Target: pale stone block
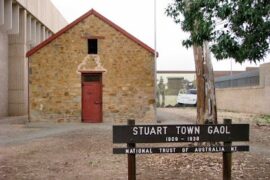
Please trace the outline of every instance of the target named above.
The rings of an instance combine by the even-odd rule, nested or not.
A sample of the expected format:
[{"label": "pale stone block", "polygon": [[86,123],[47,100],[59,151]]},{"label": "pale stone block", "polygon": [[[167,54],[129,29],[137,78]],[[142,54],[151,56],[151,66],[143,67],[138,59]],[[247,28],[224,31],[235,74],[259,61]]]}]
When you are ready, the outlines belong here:
[{"label": "pale stone block", "polygon": [[27,29],[26,27],[27,35],[27,43],[30,44],[32,40],[32,33],[31,30],[32,30],[31,26],[32,28],[31,24],[32,18],[30,14],[27,14]]},{"label": "pale stone block", "polygon": [[4,23],[1,27],[1,29],[3,29],[7,31],[12,29],[12,0],[5,0],[4,3]]},{"label": "pale stone block", "polygon": [[9,82],[8,84],[9,90],[13,90],[24,89],[24,60],[23,62],[22,57],[13,57],[9,59]]},{"label": "pale stone block", "polygon": [[0,60],[0,73],[1,71],[0,80],[0,117],[7,116],[8,112],[8,52],[7,54],[8,48],[8,38],[6,33],[0,31],[0,55],[1,53]]},{"label": "pale stone block", "polygon": [[25,112],[27,112],[27,105],[25,104],[9,104],[8,107],[8,112],[9,110],[8,115],[11,116],[20,116],[25,115]]},{"label": "pale stone block", "polygon": [[10,34],[18,34],[19,32],[19,17],[20,15],[19,10],[19,6],[17,4],[13,4],[12,7],[12,29],[7,32]]},{"label": "pale stone block", "polygon": [[20,9],[19,14],[20,18],[19,23],[19,33],[15,34],[13,34],[9,33],[9,44],[26,44],[26,11],[22,9]]},{"label": "pale stone block", "polygon": [[260,76],[259,74],[260,80],[260,86],[264,87],[265,86],[270,86],[270,63],[264,63],[266,64],[262,64],[260,67]]},{"label": "pale stone block", "polygon": [[46,32],[45,31],[46,27],[42,25],[41,30],[41,41],[43,41],[47,38],[45,38],[46,36]]},{"label": "pale stone block", "polygon": [[45,34],[46,40],[49,36],[49,30],[47,28],[45,31]]},{"label": "pale stone block", "polygon": [[9,90],[9,96],[8,94],[9,98],[9,104],[22,104],[26,103],[24,101],[24,89],[19,89],[15,90]]},{"label": "pale stone block", "polygon": [[24,7],[25,7],[28,12],[32,12],[30,13],[42,22],[42,24],[43,24],[54,32],[56,32],[60,29],[67,25],[67,21],[65,19],[59,11],[53,4],[51,1],[47,0],[15,0]]},{"label": "pale stone block", "polygon": [[3,24],[4,26],[4,0],[0,0],[0,28]]},{"label": "pale stone block", "polygon": [[41,41],[41,25],[37,20],[36,29],[36,44],[39,44]]},{"label": "pale stone block", "polygon": [[32,17],[31,24],[31,44],[34,45],[35,45],[37,40],[36,39],[36,22],[37,22],[35,18]]},{"label": "pale stone block", "polygon": [[9,50],[8,52],[9,58],[14,57],[19,57],[23,59],[24,57],[25,52],[25,48],[22,47],[25,45],[21,44],[9,44]]},{"label": "pale stone block", "polygon": [[[26,32],[27,20],[26,11],[22,9],[20,11],[20,20],[19,24],[20,26],[20,30],[19,34],[13,35],[9,35],[9,79],[8,77],[9,83],[8,82],[9,92],[9,107],[13,108],[9,111],[10,116],[11,115],[15,115],[15,112],[18,112],[22,115],[25,115],[27,112],[24,107],[27,103],[28,93],[26,93],[27,91],[27,86],[25,85],[29,84],[25,80],[27,76],[26,74],[27,70],[27,66],[25,66],[25,62],[26,46]],[[24,111],[24,114],[21,113]],[[16,110],[17,107],[17,111]]]}]

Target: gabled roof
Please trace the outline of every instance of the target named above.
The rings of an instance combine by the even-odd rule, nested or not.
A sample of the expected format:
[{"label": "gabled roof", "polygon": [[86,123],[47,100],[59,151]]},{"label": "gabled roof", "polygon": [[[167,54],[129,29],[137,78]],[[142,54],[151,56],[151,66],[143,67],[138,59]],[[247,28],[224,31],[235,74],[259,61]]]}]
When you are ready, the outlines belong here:
[{"label": "gabled roof", "polygon": [[26,55],[28,57],[32,55],[37,51],[42,48],[67,31],[72,28],[85,19],[90,16],[93,15],[95,16],[121,33],[130,39],[144,48],[148,51],[153,54],[155,54],[155,50],[150,47],[132,35],[114,23],[99,13],[93,9],[92,9],[86,13],[68,25],[56,33],[51,36],[47,39],[36,46],[27,52]]}]

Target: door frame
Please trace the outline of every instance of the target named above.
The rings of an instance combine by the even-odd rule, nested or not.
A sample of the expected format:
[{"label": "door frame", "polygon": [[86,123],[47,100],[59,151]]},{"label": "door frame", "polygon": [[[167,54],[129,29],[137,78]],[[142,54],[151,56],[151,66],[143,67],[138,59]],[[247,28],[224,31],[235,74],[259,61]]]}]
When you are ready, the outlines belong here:
[{"label": "door frame", "polygon": [[102,72],[104,71],[85,71],[81,72],[81,120],[82,124],[84,122],[83,119],[83,97],[84,99],[83,94],[83,84],[88,82],[84,82],[83,80],[83,76],[88,75],[99,75],[100,77],[100,82],[99,80],[100,84],[101,88],[100,87],[101,95],[100,93],[101,103],[102,101],[101,106],[101,119],[100,123],[104,122],[103,121],[103,86],[102,82],[103,76]]}]

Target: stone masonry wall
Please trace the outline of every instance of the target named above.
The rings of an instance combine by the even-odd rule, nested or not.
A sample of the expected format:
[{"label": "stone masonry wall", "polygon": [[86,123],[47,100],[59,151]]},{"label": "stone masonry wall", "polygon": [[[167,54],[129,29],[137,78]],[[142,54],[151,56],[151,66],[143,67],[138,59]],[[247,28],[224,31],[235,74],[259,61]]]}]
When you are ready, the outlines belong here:
[{"label": "stone masonry wall", "polygon": [[[102,65],[107,71],[103,76],[103,121],[107,121],[117,123],[125,122],[129,118],[133,118],[140,122],[151,122],[155,119],[154,106],[155,102],[154,97],[154,58],[152,54],[139,45],[96,17],[92,15],[78,24],[38,51],[29,58],[30,64],[30,93],[30,121],[72,121],[81,122],[81,76],[76,73],[77,67],[82,61],[87,54],[87,39],[81,37],[87,34],[94,36],[104,36],[104,39],[98,39],[98,51]],[[93,61],[91,65],[94,69],[95,65]]]}]

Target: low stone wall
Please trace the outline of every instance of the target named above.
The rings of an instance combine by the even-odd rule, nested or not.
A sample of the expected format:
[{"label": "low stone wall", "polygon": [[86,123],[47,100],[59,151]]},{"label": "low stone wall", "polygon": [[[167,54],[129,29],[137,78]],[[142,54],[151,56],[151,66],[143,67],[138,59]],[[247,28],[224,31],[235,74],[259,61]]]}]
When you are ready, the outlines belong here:
[{"label": "low stone wall", "polygon": [[270,86],[262,87],[258,86],[256,87],[252,87],[234,88],[218,89],[216,90],[217,100],[217,105],[218,109],[233,111],[239,112],[243,112],[261,114],[270,115],[270,93],[269,95],[270,90]]}]

